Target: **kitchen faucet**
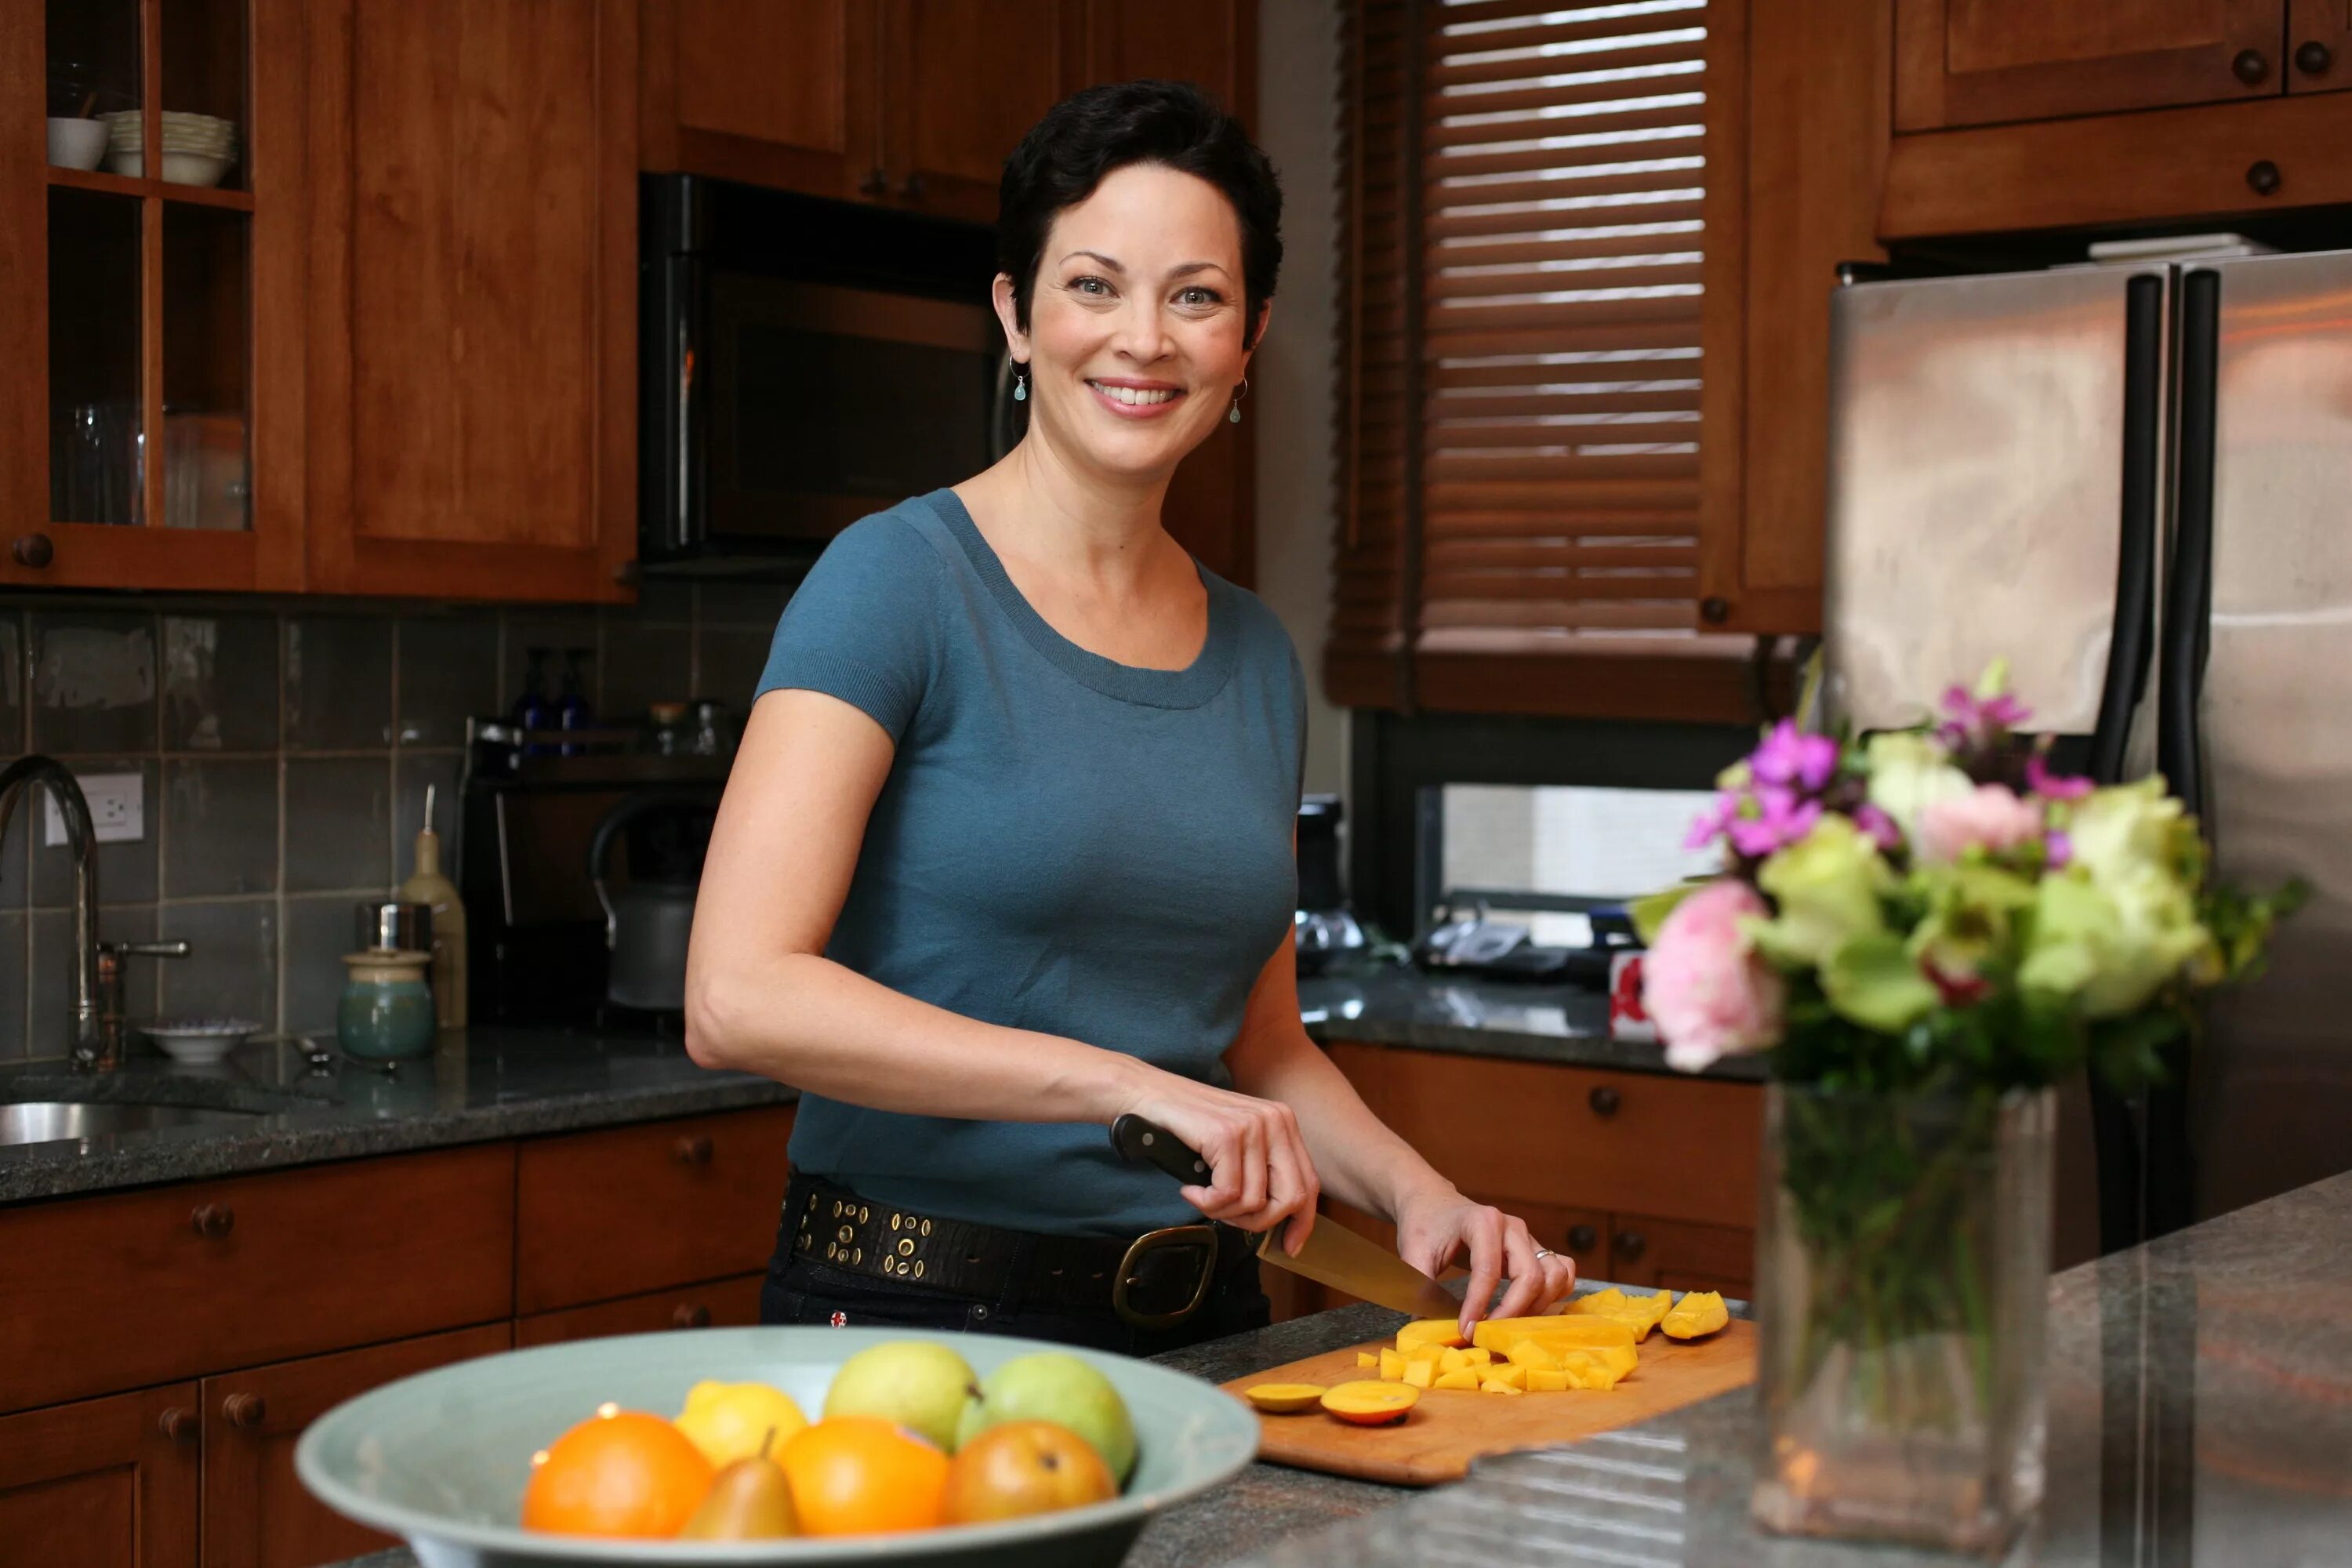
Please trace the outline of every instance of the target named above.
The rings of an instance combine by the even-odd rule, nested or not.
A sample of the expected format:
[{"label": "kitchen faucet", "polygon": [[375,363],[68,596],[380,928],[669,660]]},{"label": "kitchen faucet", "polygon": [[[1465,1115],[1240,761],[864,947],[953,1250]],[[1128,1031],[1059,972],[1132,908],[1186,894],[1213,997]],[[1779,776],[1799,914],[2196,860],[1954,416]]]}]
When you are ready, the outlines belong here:
[{"label": "kitchen faucet", "polygon": [[123,1040],[122,966],[130,956],[186,957],[190,950],[184,940],[166,942],[101,942],[97,940],[98,892],[97,838],[87,802],[71,771],[47,755],[25,755],[0,772],[0,842],[4,842],[25,784],[45,784],[58,804],[75,860],[77,878],[74,909],[74,977],[70,994],[69,1056],[75,1070],[110,1072],[121,1064]]}]

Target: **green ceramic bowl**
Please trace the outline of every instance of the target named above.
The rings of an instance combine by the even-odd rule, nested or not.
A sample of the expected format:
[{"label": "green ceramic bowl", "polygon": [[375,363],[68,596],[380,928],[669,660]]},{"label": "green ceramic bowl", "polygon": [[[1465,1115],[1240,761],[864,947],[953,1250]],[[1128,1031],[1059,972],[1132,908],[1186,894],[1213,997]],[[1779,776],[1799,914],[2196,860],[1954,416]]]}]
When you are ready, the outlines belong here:
[{"label": "green ceramic bowl", "polygon": [[1081,1568],[1118,1563],[1151,1513],[1228,1479],[1255,1455],[1257,1418],[1233,1397],[1195,1378],[1120,1355],[1074,1351],[1106,1373],[1128,1403],[1139,1436],[1139,1461],[1124,1496],[1108,1502],[1022,1521],[911,1534],[735,1543],[646,1542],[525,1532],[517,1522],[530,1456],[605,1402],[670,1415],[698,1380],[762,1381],[785,1390],[814,1418],[835,1368],[856,1352],[884,1342],[929,1337],[952,1344],[982,1375],[1017,1355],[1059,1347],[1008,1337],[927,1334],[887,1329],[740,1328],[582,1341],[487,1357],[410,1376],[333,1407],[303,1433],[295,1458],[300,1480],[330,1507],[359,1522],[406,1539],[424,1568],[514,1568],[563,1564],[874,1563],[950,1565],[954,1568]]}]

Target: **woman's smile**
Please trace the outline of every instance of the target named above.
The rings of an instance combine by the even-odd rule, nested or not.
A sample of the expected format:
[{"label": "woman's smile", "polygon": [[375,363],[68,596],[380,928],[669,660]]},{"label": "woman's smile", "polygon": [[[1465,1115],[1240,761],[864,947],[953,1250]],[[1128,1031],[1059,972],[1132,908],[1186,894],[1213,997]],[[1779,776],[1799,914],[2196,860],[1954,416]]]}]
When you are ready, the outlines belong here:
[{"label": "woman's smile", "polygon": [[1095,395],[1096,401],[1118,416],[1129,419],[1152,419],[1171,414],[1186,395],[1184,389],[1171,383],[1125,378],[1087,378],[1086,384]]}]

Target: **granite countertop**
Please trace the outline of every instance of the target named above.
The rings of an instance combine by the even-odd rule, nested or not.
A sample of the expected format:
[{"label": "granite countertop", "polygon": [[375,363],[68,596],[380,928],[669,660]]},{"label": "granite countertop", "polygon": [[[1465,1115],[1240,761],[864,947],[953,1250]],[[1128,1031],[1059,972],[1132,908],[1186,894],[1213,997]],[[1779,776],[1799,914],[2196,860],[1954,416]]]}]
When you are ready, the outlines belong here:
[{"label": "granite countertop", "polygon": [[757,1076],[701,1069],[677,1042],[584,1031],[479,1027],[446,1034],[435,1056],[385,1069],[337,1057],[333,1068],[314,1073],[301,1049],[288,1043],[249,1043],[215,1068],[188,1068],[159,1057],[140,1057],[113,1074],[76,1074],[51,1061],[0,1071],[0,1103],[58,1100],[164,1104],[241,1112],[236,1119],[81,1140],[0,1146],[0,1204],[117,1188],[792,1101],[797,1091]]},{"label": "granite countertop", "polygon": [[[1661,1047],[1610,1039],[1607,994],[1598,990],[1574,985],[1437,974],[1392,964],[1365,963],[1337,973],[1300,980],[1301,1010],[1312,1036],[1321,1041],[1349,1041],[1622,1070],[1668,1072]],[[1723,1058],[1701,1076],[1761,1081],[1766,1075],[1759,1058]]]},{"label": "granite countertop", "polygon": [[[2048,1492],[2041,1518],[2010,1559],[2054,1567],[2142,1563],[2272,1568],[2352,1562],[2352,1173],[2060,1274],[2053,1280],[2046,1387],[2050,1411]],[[1949,1568],[1955,1558],[1900,1549],[1778,1538],[1755,1531],[1747,1512],[1759,1432],[1752,1391],[1740,1391],[1567,1448],[1488,1460],[1462,1485],[1417,1497],[1379,1517],[1285,1541],[1248,1561],[1251,1568],[1416,1568],[1437,1563],[1680,1564],[1840,1565],[1843,1568]]]}]

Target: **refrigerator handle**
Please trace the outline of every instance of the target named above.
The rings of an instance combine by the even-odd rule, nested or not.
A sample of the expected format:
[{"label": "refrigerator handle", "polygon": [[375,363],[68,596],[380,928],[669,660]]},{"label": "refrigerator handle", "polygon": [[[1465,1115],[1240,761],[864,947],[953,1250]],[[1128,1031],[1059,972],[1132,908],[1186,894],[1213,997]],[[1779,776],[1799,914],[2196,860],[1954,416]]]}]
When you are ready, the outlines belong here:
[{"label": "refrigerator handle", "polygon": [[2156,275],[2133,277],[2126,289],[2120,526],[2117,575],[2110,655],[2090,752],[2090,775],[2102,785],[2121,783],[2133,714],[2145,696],[2154,647],[2154,568],[2158,542],[2158,469],[2161,429],[2165,283]]},{"label": "refrigerator handle", "polygon": [[2179,437],[2172,552],[2167,580],[2158,702],[2158,761],[2171,790],[2193,815],[2204,811],[2198,714],[2210,643],[2217,404],[2217,372],[2221,275],[2209,268],[2189,271],[2181,283]]}]

